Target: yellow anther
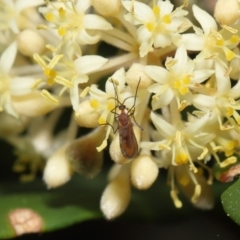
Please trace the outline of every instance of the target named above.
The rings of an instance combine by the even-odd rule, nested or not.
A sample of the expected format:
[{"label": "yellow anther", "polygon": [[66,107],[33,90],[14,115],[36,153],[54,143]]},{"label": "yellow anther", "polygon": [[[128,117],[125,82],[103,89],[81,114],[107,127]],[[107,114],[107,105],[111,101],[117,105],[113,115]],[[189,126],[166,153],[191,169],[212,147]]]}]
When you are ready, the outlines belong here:
[{"label": "yellow anther", "polygon": [[81,92],[80,97],[85,97],[88,93],[90,89],[89,85],[88,87],[87,87]]},{"label": "yellow anther", "polygon": [[232,51],[228,49],[227,49],[223,52],[225,52],[225,54],[227,61],[231,61],[235,56],[235,53]]},{"label": "yellow anther", "polygon": [[98,152],[102,151],[107,145],[107,140],[105,139],[100,146],[96,148]]},{"label": "yellow anther", "polygon": [[46,68],[44,71],[44,75],[48,77],[54,78],[56,75],[56,71],[53,69]]},{"label": "yellow anther", "polygon": [[42,81],[42,79],[38,79],[34,82],[33,83],[30,88],[33,90],[37,88],[37,87]]},{"label": "yellow anther", "polygon": [[179,199],[175,190],[171,190],[170,195],[173,201],[176,208],[181,208],[182,207],[182,203]]},{"label": "yellow anther", "polygon": [[237,162],[237,158],[233,156],[228,158],[227,159],[220,163],[220,167],[223,168],[227,167],[229,165],[233,164]]},{"label": "yellow anther", "polygon": [[68,80],[63,77],[59,76],[56,76],[55,78],[55,82],[59,83],[60,84],[69,88],[72,88],[73,87],[73,83],[72,82]]},{"label": "yellow anther", "polygon": [[58,12],[60,17],[63,18],[65,17],[66,13],[65,8],[64,10],[61,6],[61,8],[59,8]]},{"label": "yellow anther", "polygon": [[52,94],[47,91],[47,90],[43,90],[42,89],[41,94],[44,98],[57,105],[58,103],[58,99],[55,98],[55,97],[51,95]]},{"label": "yellow anther", "polygon": [[195,190],[191,200],[193,203],[196,203],[201,193],[201,187],[199,184],[195,186]]}]

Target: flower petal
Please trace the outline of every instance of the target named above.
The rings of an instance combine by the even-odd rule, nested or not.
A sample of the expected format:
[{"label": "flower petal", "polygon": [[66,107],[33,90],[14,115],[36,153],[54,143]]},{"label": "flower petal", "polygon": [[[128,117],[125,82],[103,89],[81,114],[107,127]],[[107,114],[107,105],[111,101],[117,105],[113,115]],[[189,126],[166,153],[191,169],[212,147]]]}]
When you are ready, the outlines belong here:
[{"label": "flower petal", "polygon": [[81,12],[85,12],[91,5],[91,0],[82,0],[84,1],[80,0],[76,2],[76,7],[77,11]]},{"label": "flower petal", "polygon": [[143,67],[144,72],[151,78],[155,81],[162,84],[165,84],[168,80],[170,76],[169,72],[164,68],[156,66],[150,65],[151,66],[147,66]]},{"label": "flower petal", "polygon": [[203,30],[206,35],[210,33],[211,29],[213,29],[217,31],[217,25],[215,19],[209,14],[205,11],[200,8],[196,5],[193,5],[192,10],[193,8],[193,13],[195,17],[201,26]]},{"label": "flower petal", "polygon": [[0,61],[0,68],[2,72],[8,73],[12,66],[15,60],[16,55],[17,51],[17,46],[16,42],[14,42],[10,44],[6,50],[2,53]]},{"label": "flower petal", "polygon": [[204,40],[205,42],[204,36],[198,35],[191,33],[189,34],[182,34],[182,42],[185,46],[187,50],[195,51],[199,51],[203,49],[204,45]]},{"label": "flower petal", "polygon": [[32,1],[26,0],[18,0],[18,2],[17,0],[15,4],[15,8],[19,13],[24,9],[30,7],[35,7],[41,5],[42,5],[46,2],[42,0],[36,0]]},{"label": "flower petal", "polygon": [[87,74],[92,73],[102,67],[102,66],[109,60],[100,56],[94,55],[90,55],[88,56],[79,57],[79,58],[75,60],[74,65],[75,63],[75,68],[77,72],[78,73],[83,74]]},{"label": "flower petal", "polygon": [[157,129],[157,130],[162,136],[167,137],[172,136],[174,135],[176,131],[174,127],[158,115],[153,112],[152,111],[150,115],[154,125]]},{"label": "flower petal", "polygon": [[[125,9],[131,13],[132,12],[132,8],[134,8],[134,19],[137,19],[139,23],[144,23],[152,21],[156,18],[155,17],[151,8],[145,4],[140,2],[135,1],[134,5],[133,7],[132,1],[122,1],[122,3]],[[133,23],[136,24],[138,23]]]},{"label": "flower petal", "polygon": [[201,83],[210,77],[214,72],[214,70],[211,70],[206,69],[202,70],[195,70],[194,72],[194,76],[192,77],[192,81],[195,83]]},{"label": "flower petal", "polygon": [[11,78],[10,85],[10,89],[11,95],[22,95],[26,94],[30,92],[32,92],[31,86],[36,80],[35,78],[27,77],[16,77],[12,79]]},{"label": "flower petal", "polygon": [[225,76],[226,71],[225,67],[221,64],[217,62],[215,64],[216,74],[217,91],[219,95],[225,95],[223,94],[228,93],[231,88],[231,84],[229,76]]},{"label": "flower petal", "polygon": [[93,29],[104,30],[108,30],[112,29],[112,27],[110,23],[109,23],[103,18],[97,15],[93,14],[88,14],[84,16],[83,20],[83,24],[86,29]]}]

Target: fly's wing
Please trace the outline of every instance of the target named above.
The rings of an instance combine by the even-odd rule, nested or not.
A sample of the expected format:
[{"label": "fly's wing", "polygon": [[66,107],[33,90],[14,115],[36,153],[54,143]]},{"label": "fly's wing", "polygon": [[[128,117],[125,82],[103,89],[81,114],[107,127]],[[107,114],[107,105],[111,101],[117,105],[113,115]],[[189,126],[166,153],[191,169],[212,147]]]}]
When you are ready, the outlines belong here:
[{"label": "fly's wing", "polygon": [[138,146],[137,142],[133,129],[132,124],[129,124],[125,127],[119,128],[120,145],[121,151],[124,157],[128,159],[132,159],[136,157],[138,154]]}]

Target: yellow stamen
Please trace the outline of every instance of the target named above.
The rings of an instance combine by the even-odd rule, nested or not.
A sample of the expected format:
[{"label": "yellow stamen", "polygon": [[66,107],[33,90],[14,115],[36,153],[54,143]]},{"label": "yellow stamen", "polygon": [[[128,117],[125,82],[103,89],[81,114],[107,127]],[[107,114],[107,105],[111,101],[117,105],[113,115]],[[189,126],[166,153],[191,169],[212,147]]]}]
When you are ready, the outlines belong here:
[{"label": "yellow stamen", "polygon": [[56,71],[53,69],[46,68],[44,71],[44,75],[48,77],[54,78],[56,75]]},{"label": "yellow stamen", "polygon": [[81,92],[80,97],[85,97],[88,93],[90,89],[90,87],[87,87]]},{"label": "yellow stamen", "polygon": [[195,187],[195,190],[191,200],[193,203],[196,203],[201,193],[201,187],[198,183]]},{"label": "yellow stamen", "polygon": [[52,94],[47,91],[47,90],[43,90],[42,89],[41,94],[44,98],[57,105],[58,103],[58,99],[55,98],[55,97],[51,95]]},{"label": "yellow stamen", "polygon": [[177,194],[176,190],[171,190],[170,195],[173,201],[176,208],[181,208],[182,207],[182,203],[179,199],[177,195]]},{"label": "yellow stamen", "polygon": [[63,54],[60,55],[60,54],[56,55],[55,55],[51,61],[48,66],[49,69],[52,69],[58,62],[63,56]]},{"label": "yellow stamen", "polygon": [[[92,108],[96,108],[95,109],[99,107],[99,101],[95,99],[91,99],[93,100],[90,100],[90,104]],[[106,122],[106,121],[105,120],[105,122]]]},{"label": "yellow stamen", "polygon": [[171,21],[171,16],[172,15],[168,14],[166,15],[162,18],[163,22],[167,24],[171,24],[172,20]]},{"label": "yellow stamen", "polygon": [[96,148],[98,152],[102,151],[107,145],[107,140],[105,139],[100,146]]},{"label": "yellow stamen", "polygon": [[63,77],[59,76],[56,76],[55,81],[60,84],[69,88],[72,88],[73,87],[73,83]]},{"label": "yellow stamen", "polygon": [[159,149],[162,150],[170,150],[172,149],[168,146],[169,145],[163,144],[162,143],[158,145]]},{"label": "yellow stamen", "polygon": [[42,81],[42,79],[37,79],[31,86],[30,88],[33,90],[37,88],[37,87]]},{"label": "yellow stamen", "polygon": [[220,167],[223,168],[227,167],[229,165],[236,163],[237,159],[237,158],[233,156],[228,158],[227,159],[220,163]]},{"label": "yellow stamen", "polygon": [[59,8],[58,12],[60,17],[63,18],[65,17],[66,13],[65,8],[64,10],[61,6],[61,8]]},{"label": "yellow stamen", "polygon": [[46,30],[47,28],[48,27],[42,24],[39,25],[38,24],[36,28],[38,29],[36,30]]}]

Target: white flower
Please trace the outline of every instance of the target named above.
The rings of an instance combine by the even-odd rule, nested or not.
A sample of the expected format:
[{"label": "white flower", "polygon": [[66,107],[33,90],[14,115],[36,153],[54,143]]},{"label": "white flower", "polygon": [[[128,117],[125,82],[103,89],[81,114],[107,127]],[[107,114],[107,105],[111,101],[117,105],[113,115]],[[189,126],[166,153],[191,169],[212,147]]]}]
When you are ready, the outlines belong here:
[{"label": "white flower", "polygon": [[149,91],[154,93],[152,102],[152,106],[153,110],[158,109],[169,104],[173,98],[176,98],[178,104],[178,108],[181,110],[187,105],[185,104],[190,104],[192,100],[192,95],[190,89],[194,88],[195,84],[199,84],[205,80],[215,72],[207,69],[195,70],[194,62],[188,58],[188,56],[185,48],[182,44],[177,50],[174,58],[168,57],[166,63],[166,69],[161,67],[155,66],[148,66],[144,67],[145,73],[155,81],[157,82],[148,88]]},{"label": "white flower", "polygon": [[165,1],[159,0],[156,5],[151,8],[145,4],[137,1],[123,1],[123,6],[130,12],[125,15],[125,19],[131,23],[135,25],[141,25],[138,29],[137,33],[138,35],[138,39],[141,45],[140,48],[140,56],[143,57],[149,52],[153,50],[153,46],[157,48],[169,46],[173,43],[174,45],[178,45],[181,38],[180,33],[186,31],[191,25],[190,21],[183,16],[187,15],[187,11],[182,10],[183,6],[176,8],[173,12],[173,4],[171,4],[169,0]]},{"label": "white flower", "polygon": [[87,44],[94,44],[98,42],[100,38],[100,32],[94,32],[94,35],[90,34],[90,30],[108,30],[112,29],[112,25],[103,18],[95,14],[86,14],[86,12],[91,5],[91,0],[79,0],[75,2],[68,1],[53,3],[49,1],[47,7],[41,7],[39,10],[45,17],[47,21],[51,23],[50,27],[56,28],[60,37],[62,37],[62,43],[66,45],[64,47],[66,52],[69,51],[69,47],[72,48],[70,51],[75,50],[77,54],[81,54],[81,51],[77,43],[84,45]]},{"label": "white flower", "polygon": [[[59,84],[63,86],[59,94],[61,96],[65,90],[69,89],[70,93],[70,99],[74,110],[77,111],[79,106],[79,84],[88,82],[88,74],[92,73],[101,68],[108,60],[108,59],[102,57],[97,55],[93,55],[79,56],[76,60],[72,60],[67,58],[63,58],[63,55],[55,55],[52,60],[47,59],[47,61],[39,56],[38,54],[34,54],[34,58],[40,66],[41,66],[46,77],[46,79],[41,79],[36,82],[35,86],[44,81],[47,85],[51,86],[54,84]],[[53,99],[53,97],[48,95],[44,95],[51,100],[56,101],[58,104],[58,99]]]},{"label": "white flower", "polygon": [[[142,142],[141,145],[142,148],[150,149],[156,151],[161,150],[172,153],[168,158],[168,166],[173,165],[189,164],[191,171],[192,169],[195,173],[197,170],[193,162],[195,159],[191,157],[191,152],[196,152],[203,151],[199,154],[198,159],[200,160],[204,159],[208,151],[206,145],[214,136],[213,134],[203,133],[202,130],[204,126],[208,123],[209,119],[209,114],[206,114],[205,116],[186,126],[184,124],[179,118],[178,122],[175,118],[176,124],[174,125],[170,124],[164,120],[158,115],[152,112],[151,113],[151,118],[153,123],[157,130],[157,133],[155,133],[155,137],[159,139],[164,139],[160,141],[156,139],[152,142]],[[167,168],[166,163],[164,164]]]},{"label": "white flower", "polygon": [[[207,94],[211,90],[206,88],[206,95],[202,94],[196,94],[193,98],[193,102],[194,106],[201,110],[205,112],[212,111],[219,123],[222,130],[226,130],[235,126],[237,131],[239,127],[240,122],[240,118],[239,114],[236,110],[240,110],[240,105],[238,100],[240,96],[240,81],[238,80],[237,84],[233,87],[231,87],[230,77],[225,75],[226,72],[224,67],[219,63],[216,62],[215,65],[216,71],[215,76],[216,74],[216,89],[212,89],[211,95]],[[223,121],[224,118],[228,119],[228,121],[234,126],[228,126],[230,125],[224,126]]]},{"label": "white flower", "polygon": [[212,58],[226,66],[226,60],[229,61],[233,59],[236,55],[231,49],[237,46],[239,42],[239,36],[226,32],[226,30],[218,31],[216,22],[214,18],[205,11],[201,9],[197,6],[193,4],[193,13],[195,17],[198,21],[202,28],[202,29],[194,26],[195,33],[183,34],[182,38],[187,50],[201,51],[199,55],[197,56],[197,60],[200,61],[206,59]]},{"label": "white flower", "polygon": [[23,23],[24,21],[29,23],[29,19],[26,18],[22,13],[23,10],[30,7],[35,7],[45,3],[44,2],[43,0],[26,1],[22,0],[1,0],[1,12],[0,17],[1,27],[0,36],[2,36],[7,37],[10,31],[11,31],[16,34],[19,33],[19,28],[23,27],[18,25]]},{"label": "white flower", "polygon": [[12,98],[14,96],[21,96],[31,92],[31,88],[30,88],[35,79],[27,76],[25,77],[12,76],[10,73],[12,67],[15,60],[16,55],[17,51],[17,47],[16,42],[13,42],[2,54],[0,60],[0,111],[5,111],[9,114],[15,117],[18,117],[17,109],[14,108]]}]

